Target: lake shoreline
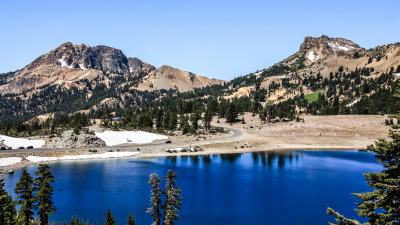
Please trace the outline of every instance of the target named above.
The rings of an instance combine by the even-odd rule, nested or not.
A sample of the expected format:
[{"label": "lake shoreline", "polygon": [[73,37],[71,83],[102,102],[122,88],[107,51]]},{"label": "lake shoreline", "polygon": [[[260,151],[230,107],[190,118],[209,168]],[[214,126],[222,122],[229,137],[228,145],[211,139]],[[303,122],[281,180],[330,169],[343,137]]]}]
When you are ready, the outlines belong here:
[{"label": "lake shoreline", "polygon": [[[6,166],[0,166],[0,176],[10,171],[46,162],[31,162],[25,159],[29,156],[46,157],[57,157],[98,154],[109,152],[141,152],[133,158],[149,158],[183,156],[202,155],[225,154],[270,151],[287,151],[296,150],[321,151],[366,150],[368,146],[373,144],[380,138],[386,138],[390,128],[383,123],[387,117],[383,116],[350,115],[330,116],[320,116],[304,115],[305,122],[286,122],[262,124],[258,118],[246,113],[244,116],[247,124],[236,123],[232,124],[212,122],[213,126],[224,128],[227,132],[223,134],[211,135],[189,135],[167,136],[171,143],[167,143],[163,140],[158,140],[145,144],[129,144],[113,146],[72,148],[46,148],[5,151],[0,151],[0,158],[11,157],[19,157],[23,160],[17,164]],[[199,147],[205,151],[194,152],[180,152],[182,148],[190,149]],[[175,149],[176,153],[166,152]]]},{"label": "lake shoreline", "polygon": [[[256,149],[252,148],[236,149],[223,149],[215,150],[207,149],[202,151],[192,152],[179,152],[175,153],[163,152],[143,152],[135,155],[129,156],[118,157],[100,158],[92,157],[94,158],[76,159],[64,159],[52,160],[37,162],[30,161],[25,158],[33,155],[29,153],[16,154],[9,157],[21,157],[22,161],[16,164],[5,166],[0,167],[0,178],[11,172],[31,166],[48,163],[62,162],[81,161],[106,160],[136,158],[142,159],[151,158],[179,157],[184,156],[199,156],[206,155],[229,154],[239,154],[256,152],[279,151],[349,151],[351,150],[366,151],[366,148],[342,147],[326,147],[328,146],[320,147],[322,146],[314,147],[300,147],[285,148],[278,148]],[[38,152],[34,154],[34,156],[43,157],[47,157],[49,154],[49,152]],[[65,156],[71,156],[88,155],[87,153],[85,154],[74,154],[62,155]],[[110,151],[99,151],[98,153],[105,153]],[[128,152],[133,152],[131,151],[124,151],[119,153]]]}]

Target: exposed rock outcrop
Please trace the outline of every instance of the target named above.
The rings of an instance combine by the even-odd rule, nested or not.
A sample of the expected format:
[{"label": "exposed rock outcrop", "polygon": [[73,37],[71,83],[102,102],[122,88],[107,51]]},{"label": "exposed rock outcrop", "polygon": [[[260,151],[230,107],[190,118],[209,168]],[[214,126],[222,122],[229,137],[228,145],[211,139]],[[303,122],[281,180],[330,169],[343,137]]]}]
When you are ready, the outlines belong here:
[{"label": "exposed rock outcrop", "polygon": [[[212,84],[222,82],[216,80],[198,76],[192,73],[183,71],[167,66],[156,69],[153,65],[146,63],[135,57],[126,57],[121,50],[102,45],[93,47],[83,44],[77,45],[67,42],[46,54],[42,55],[19,71],[8,76],[3,76],[0,86],[0,94],[29,92],[47,85],[60,85],[68,88],[74,86],[78,86],[76,83],[83,79],[92,80],[99,77],[100,82],[107,85],[108,81],[112,82],[114,79],[121,80],[133,80],[128,77],[134,76],[150,74],[156,80],[167,81],[163,85],[156,81],[151,87],[148,85],[142,85],[142,89],[148,90],[161,89],[177,89],[180,91],[187,91],[197,87],[203,87]],[[145,81],[135,80],[134,89],[140,83],[145,83]],[[165,73],[169,74],[166,80],[163,78]]]},{"label": "exposed rock outcrop", "polygon": [[355,50],[364,50],[360,46],[356,44],[352,41],[342,38],[330,38],[324,35],[320,37],[306,37],[304,41],[300,47],[300,51],[302,51],[306,54],[304,56],[308,63],[312,63],[320,59],[322,59],[332,54],[343,55],[343,56],[348,55],[350,51]]},{"label": "exposed rock outcrop", "polygon": [[106,145],[105,142],[93,134],[81,132],[79,135],[73,133],[72,130],[67,130],[69,131],[65,131],[58,137],[51,138],[49,142],[46,145],[46,147],[53,148],[74,148],[93,147],[102,147]]},{"label": "exposed rock outcrop", "polygon": [[135,57],[129,57],[128,59],[129,71],[130,73],[135,74],[139,74],[143,72],[150,72],[156,69],[153,65],[146,63]]}]

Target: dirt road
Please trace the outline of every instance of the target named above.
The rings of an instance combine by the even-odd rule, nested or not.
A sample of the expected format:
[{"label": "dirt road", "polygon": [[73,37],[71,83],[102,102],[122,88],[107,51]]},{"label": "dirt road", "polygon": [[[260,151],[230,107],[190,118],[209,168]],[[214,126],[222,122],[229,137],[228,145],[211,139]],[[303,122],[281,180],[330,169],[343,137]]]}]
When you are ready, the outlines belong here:
[{"label": "dirt road", "polygon": [[242,130],[234,128],[222,126],[219,126],[229,131],[230,136],[224,137],[217,139],[206,140],[192,141],[175,141],[167,145],[164,140],[160,140],[147,144],[133,144],[117,146],[107,147],[76,148],[46,148],[24,149],[16,149],[8,151],[0,151],[0,157],[7,157],[10,155],[20,154],[27,155],[25,154],[48,153],[58,153],[62,154],[62,152],[76,152],[87,151],[91,149],[95,149],[99,152],[114,151],[136,151],[140,150],[142,152],[149,153],[165,151],[168,149],[181,148],[187,148],[197,146],[223,143],[240,141],[243,137],[244,133]]}]

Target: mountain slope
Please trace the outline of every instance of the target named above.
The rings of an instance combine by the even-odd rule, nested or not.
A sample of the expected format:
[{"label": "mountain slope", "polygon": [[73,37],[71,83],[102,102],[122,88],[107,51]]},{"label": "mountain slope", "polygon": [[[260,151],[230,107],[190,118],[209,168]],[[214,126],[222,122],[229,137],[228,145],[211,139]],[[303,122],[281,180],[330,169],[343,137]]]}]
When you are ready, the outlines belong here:
[{"label": "mountain slope", "polygon": [[[322,36],[317,38],[306,37],[298,52],[266,69],[225,82],[206,78],[168,66],[156,68],[135,58],[127,58],[120,51],[106,47],[91,49],[87,46],[74,46],[67,43],[46,55],[42,56],[21,70],[14,73],[0,74],[0,107],[1,121],[8,119],[27,119],[40,114],[59,112],[71,113],[81,110],[97,115],[104,111],[120,112],[125,108],[153,107],[158,106],[166,110],[176,111],[185,101],[189,104],[185,109],[204,108],[211,100],[213,105],[222,104],[218,110],[223,110],[227,101],[233,101],[240,105],[239,110],[250,110],[255,114],[272,105],[281,113],[285,112],[296,113],[328,114],[351,113],[391,113],[400,109],[400,103],[393,97],[400,77],[400,43],[385,45],[370,49],[364,49],[350,40]],[[93,56],[91,52],[96,52],[102,56]]]},{"label": "mountain slope", "polygon": [[[271,67],[241,78],[245,80],[252,76],[256,77],[262,88],[270,89],[272,85],[280,84],[280,87],[275,90],[271,93],[268,93],[267,100],[274,101],[284,101],[294,96],[300,92],[300,86],[303,93],[305,94],[314,92],[313,88],[308,85],[304,85],[304,81],[319,76],[321,80],[326,79],[330,80],[332,75],[336,74],[340,71],[349,72],[368,68],[372,70],[371,72],[362,76],[362,78],[377,78],[382,73],[389,72],[392,67],[396,70],[400,63],[400,43],[380,46],[368,50],[363,48],[351,41],[343,38],[330,38],[324,35],[318,38],[310,37],[306,37],[300,47],[299,51]],[[234,87],[255,87],[256,83],[256,79],[252,79],[252,82],[244,83]],[[297,93],[296,89],[288,88],[283,86],[281,81],[297,86]]]},{"label": "mountain slope", "polygon": [[[91,81],[95,79],[101,79],[104,84],[113,79],[124,79],[128,80],[130,76],[135,76],[144,75],[156,70],[155,67],[134,57],[127,58],[121,50],[105,46],[98,46],[92,47],[83,44],[77,45],[67,42],[46,54],[39,57],[34,61],[12,75],[3,80],[0,90],[0,94],[29,92],[47,85],[60,85],[68,88],[72,86],[80,87],[78,82],[83,79]],[[164,86],[156,85],[151,89],[178,89],[181,91],[187,91],[221,82],[215,80],[201,77],[197,79],[197,75],[191,73],[195,80],[200,80],[203,82],[193,82],[189,79],[177,79],[178,83],[174,83],[174,80],[169,80],[170,85]],[[171,71],[173,76],[178,77],[185,72],[175,69]],[[163,73],[154,73],[153,76],[161,75]],[[135,88],[138,84],[129,83]],[[160,78],[165,80],[165,77]]]},{"label": "mountain slope", "polygon": [[165,65],[151,72],[143,78],[139,85],[138,90],[150,90],[148,91],[163,89],[175,89],[182,92],[193,90],[193,88],[200,88],[206,86],[210,84],[220,84],[225,82],[221,80],[211,79],[205,77],[199,76],[189,72],[179,70],[170,66]]}]

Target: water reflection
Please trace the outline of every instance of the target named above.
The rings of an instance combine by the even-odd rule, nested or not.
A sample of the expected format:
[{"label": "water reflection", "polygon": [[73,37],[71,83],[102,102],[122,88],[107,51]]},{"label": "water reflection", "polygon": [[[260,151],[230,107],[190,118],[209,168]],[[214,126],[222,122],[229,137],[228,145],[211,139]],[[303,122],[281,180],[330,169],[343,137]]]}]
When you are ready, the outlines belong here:
[{"label": "water reflection", "polygon": [[249,154],[238,153],[228,154],[204,155],[174,156],[170,156],[166,157],[168,163],[174,165],[188,165],[197,167],[214,163],[214,164],[227,163],[232,164],[246,162],[252,166],[257,166],[270,167],[274,166],[281,167],[285,167],[285,165],[291,164],[294,160],[298,161],[300,152],[290,151],[265,151],[263,152],[253,152]]},{"label": "water reflection", "polygon": [[265,152],[255,152],[251,153],[253,161],[253,163],[257,165],[257,164],[261,163],[264,167],[265,166],[271,167],[276,161],[278,167],[284,167],[288,161],[290,165],[294,159],[298,160],[299,156],[300,155],[296,152],[290,151],[267,151]]},{"label": "water reflection", "polygon": [[[361,173],[381,170],[381,165],[377,163],[372,153],[362,153],[355,151],[266,151],[230,155],[221,154],[197,156],[191,155],[183,157],[172,154],[164,158],[133,159],[129,158],[98,161],[84,161],[57,163],[52,163],[51,168],[53,174],[56,178],[54,200],[58,211],[49,219],[57,224],[62,224],[65,219],[77,214],[93,222],[105,220],[105,213],[109,207],[118,223],[122,224],[129,212],[134,212],[137,224],[150,224],[152,219],[145,211],[149,207],[150,187],[147,183],[150,173],[157,173],[161,178],[169,168],[179,174],[177,181],[184,197],[181,217],[176,224],[204,225],[213,225],[228,224],[232,225],[255,224],[325,224],[333,219],[324,213],[327,206],[332,206],[352,218],[357,218],[353,203],[358,199],[349,193],[370,191]],[[22,171],[18,169],[13,176],[6,175],[6,190],[12,193]],[[37,166],[28,168],[31,174],[35,173]]]},{"label": "water reflection", "polygon": [[219,156],[222,161],[233,163],[239,158],[240,158],[242,154],[240,153],[234,153],[232,154],[220,154]]},{"label": "water reflection", "polygon": [[211,159],[210,155],[206,155],[202,156],[202,158],[204,163],[209,164],[211,163]]}]

